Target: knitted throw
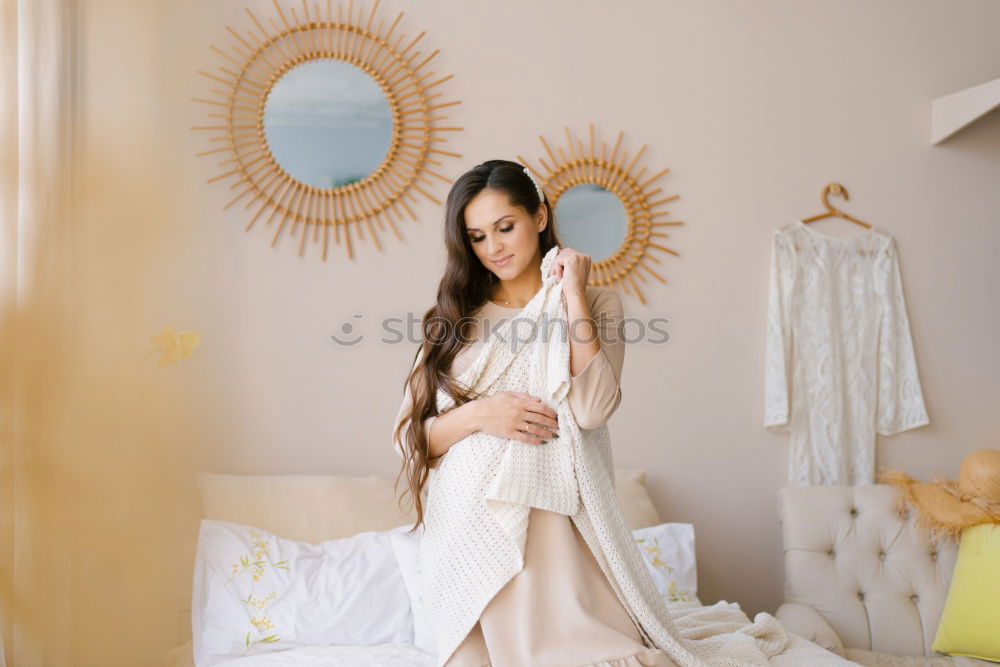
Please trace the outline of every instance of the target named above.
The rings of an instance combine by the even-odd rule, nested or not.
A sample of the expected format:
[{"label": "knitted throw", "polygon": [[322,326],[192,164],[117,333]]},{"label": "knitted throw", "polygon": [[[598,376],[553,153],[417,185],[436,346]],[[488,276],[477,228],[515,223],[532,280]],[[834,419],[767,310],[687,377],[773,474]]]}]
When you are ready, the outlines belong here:
[{"label": "knitted throw", "polygon": [[[558,414],[559,437],[535,446],[479,430],[453,444],[429,479],[421,549],[426,604],[438,645],[437,666],[442,667],[478,620],[488,601],[523,567],[529,513],[532,506],[568,515],[581,533],[647,646],[661,648],[681,667],[712,665],[739,667],[769,664],[769,657],[782,652],[789,638],[774,616],[761,612],[752,623],[737,605],[722,601],[693,615],[688,610],[677,624],[655,587],[617,499],[608,427],[579,429],[568,402],[570,377],[567,313],[558,279],[548,274],[559,248],[548,250],[541,264],[543,286],[522,310],[495,329],[474,363],[455,381],[486,396],[509,390],[526,392],[539,397]],[[438,390],[436,403],[440,414],[455,405],[450,396]]]}]

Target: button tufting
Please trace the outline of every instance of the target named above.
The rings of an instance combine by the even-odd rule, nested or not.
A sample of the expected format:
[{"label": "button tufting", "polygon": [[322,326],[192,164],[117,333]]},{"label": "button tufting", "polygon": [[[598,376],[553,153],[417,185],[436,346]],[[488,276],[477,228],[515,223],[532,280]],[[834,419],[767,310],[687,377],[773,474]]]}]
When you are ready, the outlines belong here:
[{"label": "button tufting", "polygon": [[937,560],[938,556],[937,552],[932,552],[931,551],[930,556],[932,560]]},{"label": "button tufting", "polygon": [[910,600],[915,603],[916,603],[918,599],[918,595],[914,594],[912,596],[911,594]]},{"label": "button tufting", "polygon": [[863,600],[864,598],[864,593],[860,591],[857,593],[859,600]]},{"label": "button tufting", "polygon": [[880,560],[884,560],[886,556],[885,552],[884,551],[880,551],[878,554],[878,556]]},{"label": "button tufting", "polygon": [[852,508],[850,511],[850,515],[855,518],[858,514],[858,512],[856,508]]},{"label": "button tufting", "polygon": [[832,549],[829,549],[827,553],[832,557],[835,555],[835,551],[831,548]]}]

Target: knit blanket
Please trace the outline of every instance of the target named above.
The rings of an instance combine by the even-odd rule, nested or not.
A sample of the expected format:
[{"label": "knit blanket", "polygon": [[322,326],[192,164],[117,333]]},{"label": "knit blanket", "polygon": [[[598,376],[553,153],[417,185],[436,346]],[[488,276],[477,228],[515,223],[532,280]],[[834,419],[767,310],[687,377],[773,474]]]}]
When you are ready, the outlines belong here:
[{"label": "knit blanket", "polygon": [[[759,612],[752,623],[737,605],[729,603],[671,612],[661,599],[625,519],[615,492],[613,459],[608,428],[579,429],[568,402],[570,375],[567,312],[559,280],[548,274],[559,248],[548,250],[541,263],[542,287],[523,309],[494,330],[473,364],[455,381],[486,396],[508,390],[527,392],[540,398],[558,413],[559,437],[535,446],[479,430],[455,443],[429,478],[421,551],[427,611],[438,643],[437,666],[443,666],[478,620],[487,603],[523,566],[530,506],[570,515],[647,645],[662,649],[681,667],[720,666],[743,667],[771,664],[770,659],[785,650],[789,636],[774,616]],[[452,398],[439,389],[437,395],[439,414],[455,406]]]}]

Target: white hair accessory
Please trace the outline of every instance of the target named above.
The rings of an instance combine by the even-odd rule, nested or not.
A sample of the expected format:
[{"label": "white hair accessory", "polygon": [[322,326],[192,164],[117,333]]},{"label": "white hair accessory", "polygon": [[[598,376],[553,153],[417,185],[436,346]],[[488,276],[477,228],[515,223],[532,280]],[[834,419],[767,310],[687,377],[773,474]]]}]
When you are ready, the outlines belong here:
[{"label": "white hair accessory", "polygon": [[545,195],[541,185],[538,180],[526,166],[523,170],[528,176],[534,185],[540,202],[545,202]]}]

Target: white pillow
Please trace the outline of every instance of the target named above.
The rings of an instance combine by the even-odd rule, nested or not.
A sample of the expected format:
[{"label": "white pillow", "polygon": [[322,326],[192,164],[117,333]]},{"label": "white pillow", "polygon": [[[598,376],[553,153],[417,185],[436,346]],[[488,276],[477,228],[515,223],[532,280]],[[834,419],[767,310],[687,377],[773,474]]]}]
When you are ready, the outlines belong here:
[{"label": "white pillow", "polygon": [[413,643],[413,620],[408,592],[401,578],[390,539],[391,534],[409,528],[405,525],[386,531],[367,531],[351,537],[326,541],[317,545],[286,539],[252,527],[224,521],[202,519],[198,541],[193,585],[192,624],[194,657],[197,667],[208,667],[237,657],[317,645],[372,645],[388,643]]},{"label": "white pillow", "polygon": [[[668,604],[686,601],[698,602],[696,591],[697,585],[693,525],[688,523],[664,523],[654,526],[633,530],[633,536],[663,600]],[[392,532],[390,539],[398,562],[398,566],[410,598],[414,627],[414,642],[417,647],[432,655],[437,655],[437,647],[424,602],[424,591],[420,555],[420,542],[424,528],[423,524],[411,535],[405,533],[414,525],[410,524]]]},{"label": "white pillow", "polygon": [[408,594],[413,618],[414,644],[419,648],[432,655],[437,655],[436,641],[424,601],[424,591],[420,552],[420,543],[424,528],[423,524],[411,535],[406,532],[414,525],[410,524],[401,531],[394,532],[390,537],[399,570]]},{"label": "white pillow", "polygon": [[632,530],[633,535],[660,594],[663,601],[667,604],[697,599],[697,580],[693,524],[688,523],[665,523],[654,526]]}]

